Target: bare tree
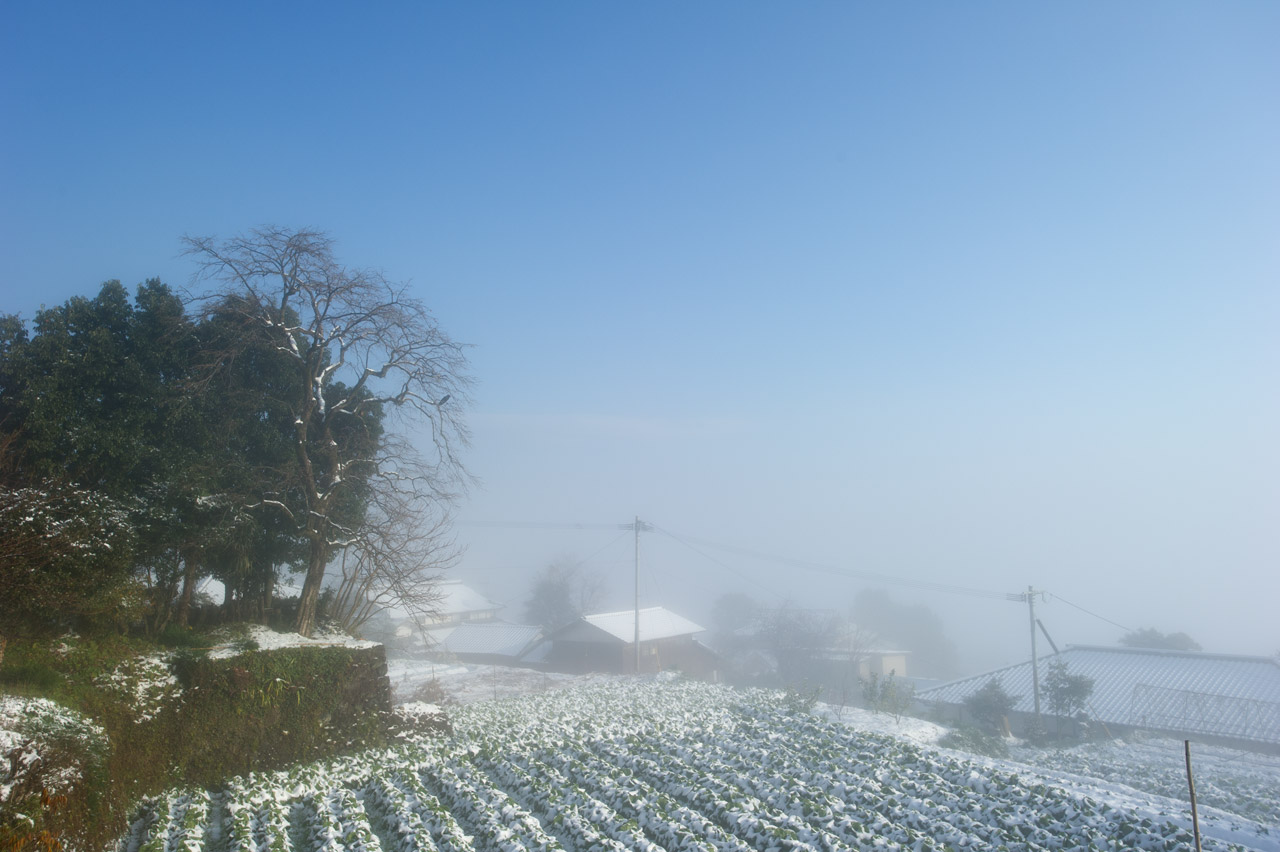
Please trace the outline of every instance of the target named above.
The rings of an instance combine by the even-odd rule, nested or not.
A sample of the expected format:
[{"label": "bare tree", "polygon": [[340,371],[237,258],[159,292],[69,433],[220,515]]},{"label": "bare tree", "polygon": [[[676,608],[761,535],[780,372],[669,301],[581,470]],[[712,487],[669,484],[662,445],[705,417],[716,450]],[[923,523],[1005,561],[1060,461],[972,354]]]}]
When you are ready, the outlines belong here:
[{"label": "bare tree", "polygon": [[458,561],[461,551],[450,535],[450,517],[445,513],[433,511],[433,505],[383,479],[373,491],[368,512],[356,541],[345,547],[330,573],[334,583],[334,597],[328,613],[346,632],[355,633],[374,615],[381,610],[394,607],[403,610],[424,632],[430,617],[436,615],[441,598],[438,585],[443,573]]},{"label": "bare tree", "polygon": [[[292,419],[295,452],[292,486],[297,496],[266,492],[260,502],[287,515],[307,544],[306,572],[295,629],[307,636],[315,629],[316,605],[327,565],[336,551],[360,543],[360,529],[343,510],[368,481],[379,478],[397,483],[395,488],[448,503],[468,481],[458,454],[469,438],[459,414],[470,382],[463,347],[443,333],[424,304],[376,271],[349,269],[334,260],[332,239],[319,231],[264,227],[230,239],[186,238],[187,252],[201,264],[196,278],[220,281],[225,289],[211,297],[211,303],[241,312],[256,332],[297,365],[298,374],[286,400]],[[338,441],[380,419],[384,410],[394,410],[427,427],[431,451],[412,469],[388,468],[380,464],[378,439]]]},{"label": "bare tree", "polygon": [[778,607],[762,614],[763,627],[761,637],[766,647],[777,660],[779,678],[788,686],[811,682],[821,683],[825,679],[827,666],[823,656],[837,643],[840,634],[841,620],[837,612],[830,610],[801,609],[787,601]]}]

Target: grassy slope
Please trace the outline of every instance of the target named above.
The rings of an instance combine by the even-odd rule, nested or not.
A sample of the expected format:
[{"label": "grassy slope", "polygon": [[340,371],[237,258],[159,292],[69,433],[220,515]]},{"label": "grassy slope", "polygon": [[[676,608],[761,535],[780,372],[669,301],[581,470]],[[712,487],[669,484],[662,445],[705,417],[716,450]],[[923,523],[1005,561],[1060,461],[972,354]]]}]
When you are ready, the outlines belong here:
[{"label": "grassy slope", "polygon": [[[376,688],[384,670],[380,649],[300,648],[246,652],[226,660],[209,660],[203,652],[220,637],[191,635],[182,647],[164,646],[119,636],[42,638],[10,641],[0,671],[0,686],[7,695],[46,697],[94,722],[104,730],[109,744],[96,755],[80,740],[53,732],[28,751],[40,754],[0,813],[0,848],[22,848],[48,832],[79,848],[97,848],[119,836],[140,799],[179,784],[211,785],[237,773],[280,767],[386,741],[386,692]],[[76,768],[80,777],[68,790],[57,778]]]}]

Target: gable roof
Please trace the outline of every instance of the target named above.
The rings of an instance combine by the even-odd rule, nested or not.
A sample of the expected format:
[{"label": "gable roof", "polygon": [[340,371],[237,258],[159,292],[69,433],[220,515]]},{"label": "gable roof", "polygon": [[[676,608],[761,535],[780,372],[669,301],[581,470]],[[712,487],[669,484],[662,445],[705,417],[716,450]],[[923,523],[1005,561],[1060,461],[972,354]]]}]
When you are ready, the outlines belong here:
[{"label": "gable roof", "polygon": [[541,637],[541,631],[538,627],[494,622],[465,622],[452,630],[442,644],[444,650],[454,654],[479,654],[517,658]]},{"label": "gable roof", "polygon": [[450,580],[440,583],[439,588],[441,598],[437,608],[442,615],[451,615],[500,609],[501,605],[489,599],[457,580]]},{"label": "gable roof", "polygon": [[[1060,653],[1039,658],[1042,711],[1047,711],[1044,681],[1048,664],[1059,661],[1065,664],[1070,675],[1084,675],[1095,681],[1087,712],[1093,719],[1134,727],[1176,731],[1280,744],[1280,661],[1265,657],[1099,646],[1070,646]],[[1008,694],[1016,696],[1015,712],[1034,713],[1034,696],[1030,661],[921,691],[919,699],[959,705],[995,676]]]},{"label": "gable roof", "polygon": [[[630,645],[635,639],[636,614],[634,608],[623,611],[586,615],[576,623],[565,628],[556,637],[569,640],[613,639]],[[640,641],[644,642],[689,635],[705,631],[701,626],[661,606],[639,609]]]}]

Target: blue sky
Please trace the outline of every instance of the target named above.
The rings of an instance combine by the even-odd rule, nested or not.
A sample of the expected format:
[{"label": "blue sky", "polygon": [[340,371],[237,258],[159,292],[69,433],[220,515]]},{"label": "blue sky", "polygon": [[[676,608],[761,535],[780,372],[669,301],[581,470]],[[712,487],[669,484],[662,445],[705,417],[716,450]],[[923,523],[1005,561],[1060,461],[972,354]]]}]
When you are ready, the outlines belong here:
[{"label": "blue sky", "polygon": [[[875,4],[668,3],[94,4],[17,2],[0,12],[0,309],[27,315],[117,277],[130,287],[153,275],[184,286],[193,269],[179,254],[181,235],[228,235],[265,222],[328,229],[343,260],[410,281],[454,338],[470,343],[476,385],[470,467],[484,482],[459,509],[459,539],[470,548],[457,573],[519,609],[530,572],[557,556],[590,558],[625,606],[630,542],[618,532],[477,525],[491,522],[615,524],[638,516],[672,532],[837,568],[1001,592],[1040,587],[1126,626],[1188,631],[1212,651],[1270,653],[1280,647],[1274,607],[1280,598],[1280,337],[1280,8],[1271,3]],[[641,539],[645,603],[671,602],[692,614],[724,590],[843,608],[863,582],[702,548],[714,561],[659,533]],[[1009,603],[893,587],[894,596],[945,610],[953,636],[976,664],[1024,654],[1025,613]],[[1117,627],[1050,600],[1044,618],[1059,642],[1113,642]]]}]

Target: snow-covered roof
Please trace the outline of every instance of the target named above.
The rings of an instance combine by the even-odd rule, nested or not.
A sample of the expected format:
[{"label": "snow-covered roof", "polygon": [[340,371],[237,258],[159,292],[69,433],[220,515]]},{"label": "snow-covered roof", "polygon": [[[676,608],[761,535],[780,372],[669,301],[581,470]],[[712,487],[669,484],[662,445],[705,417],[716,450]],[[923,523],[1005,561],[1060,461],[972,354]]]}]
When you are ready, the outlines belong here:
[{"label": "snow-covered roof", "polygon": [[[661,606],[639,609],[640,642],[651,641],[703,632],[703,627]],[[634,608],[622,611],[589,615],[584,616],[578,625],[587,624],[625,643],[632,643],[635,638],[636,614]],[[575,632],[573,625],[565,632]],[[562,638],[575,638],[567,635]]]},{"label": "snow-covered roof", "polygon": [[[1056,661],[1066,663],[1068,674],[1090,677],[1095,685],[1086,710],[1091,717],[1105,722],[1137,727],[1280,743],[1280,662],[1272,658],[1177,651],[1070,645],[1064,652],[1039,658],[1042,712],[1049,712],[1045,688],[1048,665]],[[945,684],[919,693],[920,700],[959,704],[996,676],[1006,692],[1019,698],[1013,709],[1018,712],[1034,712],[1031,661]]]},{"label": "snow-covered roof", "polygon": [[541,631],[538,627],[494,622],[480,623],[462,623],[455,628],[443,643],[444,649],[453,654],[479,654],[518,657],[541,637]]},{"label": "snow-covered roof", "polygon": [[457,580],[450,580],[441,583],[439,587],[441,599],[436,609],[443,615],[454,615],[466,613],[500,609],[501,605],[489,599]]}]

